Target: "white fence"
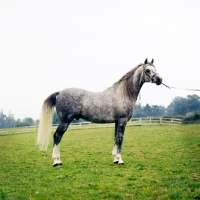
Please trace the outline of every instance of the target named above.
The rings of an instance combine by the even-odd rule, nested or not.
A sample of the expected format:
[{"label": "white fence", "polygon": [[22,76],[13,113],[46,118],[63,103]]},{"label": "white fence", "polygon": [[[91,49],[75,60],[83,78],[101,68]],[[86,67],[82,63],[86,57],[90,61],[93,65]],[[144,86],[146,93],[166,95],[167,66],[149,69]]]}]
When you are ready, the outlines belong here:
[{"label": "white fence", "polygon": [[171,118],[155,117],[146,117],[142,118],[132,118],[130,121],[132,126],[133,125],[159,125],[157,124],[161,125],[170,124],[170,125],[177,124],[182,124],[183,122],[183,120],[181,119],[175,118]]},{"label": "white fence", "polygon": [[[127,124],[127,126],[131,126],[152,125],[172,125],[181,124],[183,123],[182,119],[172,118],[154,117],[147,117],[143,118],[132,118]],[[30,133],[37,132],[38,126],[26,126],[24,127],[14,128],[4,129],[0,129],[0,136],[15,134]],[[89,122],[81,122],[77,123],[72,123],[70,124],[68,129],[72,130],[73,129],[80,129],[99,128],[105,128],[114,127],[114,123],[104,124],[97,124]],[[53,130],[55,133],[56,127],[57,129],[58,124],[54,124],[53,126]]]},{"label": "white fence", "polygon": [[[133,126],[150,125],[163,125],[168,124],[172,125],[177,124],[182,124],[182,119],[172,118],[165,118],[159,117],[161,118],[151,117],[146,117],[144,118],[132,118],[127,124],[127,126]],[[70,124],[70,125],[68,129],[79,129],[96,128],[113,127],[114,127],[114,123],[104,124],[97,124],[89,122],[81,122],[79,123],[74,123]],[[53,130],[55,126],[58,127],[56,126],[58,125],[53,125]]]}]

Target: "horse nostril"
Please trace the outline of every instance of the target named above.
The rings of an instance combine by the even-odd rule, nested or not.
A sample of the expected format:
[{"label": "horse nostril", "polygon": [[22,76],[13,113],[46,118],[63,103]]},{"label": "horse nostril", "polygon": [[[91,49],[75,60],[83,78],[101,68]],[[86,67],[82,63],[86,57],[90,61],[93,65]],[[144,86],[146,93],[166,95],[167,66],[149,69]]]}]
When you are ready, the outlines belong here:
[{"label": "horse nostril", "polygon": [[156,82],[157,85],[160,85],[162,82],[162,78],[161,77],[157,77]]}]

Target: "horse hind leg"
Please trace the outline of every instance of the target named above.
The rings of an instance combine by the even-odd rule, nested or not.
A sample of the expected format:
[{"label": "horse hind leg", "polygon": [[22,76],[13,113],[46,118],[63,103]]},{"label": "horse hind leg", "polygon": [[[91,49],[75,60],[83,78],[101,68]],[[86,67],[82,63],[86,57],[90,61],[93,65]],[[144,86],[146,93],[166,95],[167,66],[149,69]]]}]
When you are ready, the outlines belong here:
[{"label": "horse hind leg", "polygon": [[62,165],[62,163],[60,159],[60,142],[62,138],[63,135],[67,129],[69,124],[67,123],[62,123],[61,125],[60,123],[56,131],[56,133],[55,131],[53,138],[54,136],[54,144],[52,156],[53,160],[54,160],[53,167]]},{"label": "horse hind leg", "polygon": [[52,157],[54,161],[53,166],[54,167],[61,165],[62,165],[62,163],[60,159],[60,144],[56,145],[54,144],[53,150]]},{"label": "horse hind leg", "polygon": [[115,144],[113,148],[112,153],[113,159],[114,157],[113,163],[118,164],[119,163],[119,159],[117,157],[117,145]]}]

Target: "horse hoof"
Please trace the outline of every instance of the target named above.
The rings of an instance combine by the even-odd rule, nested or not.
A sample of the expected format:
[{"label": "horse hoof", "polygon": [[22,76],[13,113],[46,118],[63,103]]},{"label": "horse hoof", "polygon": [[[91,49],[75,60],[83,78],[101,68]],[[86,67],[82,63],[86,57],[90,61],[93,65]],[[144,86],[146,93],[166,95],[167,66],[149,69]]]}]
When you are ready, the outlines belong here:
[{"label": "horse hoof", "polygon": [[56,163],[52,165],[54,166],[53,167],[61,166],[63,164],[61,163]]},{"label": "horse hoof", "polygon": [[120,162],[118,161],[113,161],[114,164],[118,164]]},{"label": "horse hoof", "polygon": [[117,163],[120,165],[124,165],[126,163]]}]

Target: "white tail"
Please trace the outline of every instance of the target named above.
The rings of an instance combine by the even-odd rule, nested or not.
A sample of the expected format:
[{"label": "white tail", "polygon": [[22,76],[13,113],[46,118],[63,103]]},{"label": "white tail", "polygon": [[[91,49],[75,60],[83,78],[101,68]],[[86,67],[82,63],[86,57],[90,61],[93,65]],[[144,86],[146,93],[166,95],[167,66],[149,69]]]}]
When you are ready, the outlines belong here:
[{"label": "white tail", "polygon": [[48,146],[50,142],[51,137],[52,125],[52,120],[53,108],[55,105],[56,97],[58,94],[58,92],[49,96],[45,101],[42,108],[41,116],[38,130],[37,141],[36,145],[38,146],[40,150],[47,150]]}]

